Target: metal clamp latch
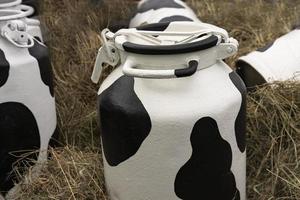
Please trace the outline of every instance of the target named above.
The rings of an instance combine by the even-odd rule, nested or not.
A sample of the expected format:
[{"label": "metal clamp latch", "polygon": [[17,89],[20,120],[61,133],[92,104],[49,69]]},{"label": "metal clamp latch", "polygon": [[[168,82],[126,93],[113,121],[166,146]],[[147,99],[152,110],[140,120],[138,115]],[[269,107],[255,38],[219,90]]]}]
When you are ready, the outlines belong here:
[{"label": "metal clamp latch", "polygon": [[114,35],[114,34],[107,29],[104,29],[101,34],[101,37],[103,41],[103,45],[98,51],[98,53],[94,67],[94,68],[91,79],[94,83],[98,83],[101,75],[104,64],[108,64],[112,66],[116,66],[119,62],[120,58],[119,54],[117,51],[117,49],[114,44],[114,41],[110,41],[113,39]]},{"label": "metal clamp latch", "polygon": [[16,46],[20,48],[28,48],[33,47],[34,43],[33,37],[29,34],[27,32],[27,24],[21,20],[11,20],[13,21],[9,21],[1,30],[1,35],[7,39],[10,42]]}]

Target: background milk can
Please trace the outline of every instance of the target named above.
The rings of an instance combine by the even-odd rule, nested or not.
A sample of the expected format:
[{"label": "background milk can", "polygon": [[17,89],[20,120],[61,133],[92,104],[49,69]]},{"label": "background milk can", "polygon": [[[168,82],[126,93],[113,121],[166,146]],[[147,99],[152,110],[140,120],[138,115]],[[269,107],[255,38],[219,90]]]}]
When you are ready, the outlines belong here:
[{"label": "background milk can", "polygon": [[[1,30],[0,43],[0,134],[0,196],[12,195],[17,190],[13,182],[17,181],[14,173],[12,173],[13,167],[16,161],[20,160],[20,155],[30,151],[36,151],[36,153],[31,153],[26,159],[30,158],[40,163],[46,162],[47,156],[47,150],[50,139],[55,132],[56,126],[56,117],[52,71],[47,48],[27,32],[23,12],[16,10],[0,10],[0,28]],[[36,166],[34,171],[38,171],[39,165]]]},{"label": "background milk can", "polygon": [[[43,40],[42,34],[40,26],[40,22],[38,19],[34,18],[32,18],[36,13],[36,8],[32,7],[32,6],[29,2],[28,5],[22,5],[21,2],[23,1],[19,0],[6,0],[1,2],[0,3],[0,9],[13,10],[17,10],[22,11],[24,17],[27,17],[22,20],[25,20],[28,27],[28,33],[29,33],[33,36],[40,41],[44,41]],[[26,1],[23,2],[27,3]]]},{"label": "background milk can", "polygon": [[139,2],[137,10],[137,14],[133,17],[130,23],[130,27],[137,27],[141,25],[143,25],[161,22],[182,21],[191,21],[200,22],[200,21],[195,14],[192,9],[187,6],[183,1],[179,0],[143,0]]},{"label": "background milk can", "polygon": [[112,200],[139,200],[143,199],[152,200],[162,199],[167,200],[183,199],[216,200],[245,200],[246,170],[245,135],[246,89],[240,77],[221,60],[234,54],[237,50],[238,45],[237,41],[229,37],[225,30],[208,24],[189,22],[172,22],[155,24],[129,29],[122,29],[114,34],[105,29],[102,34],[104,45],[100,50],[92,77],[93,82],[98,82],[102,64],[107,63],[114,65],[121,63],[107,78],[102,84],[98,93],[98,109],[100,120],[106,185],[110,196]]},{"label": "background milk can", "polygon": [[300,39],[300,29],[299,27],[287,34],[281,37],[265,47],[260,49],[240,58],[237,62],[237,71],[245,82],[247,87],[252,87],[266,83],[270,83],[274,81],[296,80],[300,80]]}]

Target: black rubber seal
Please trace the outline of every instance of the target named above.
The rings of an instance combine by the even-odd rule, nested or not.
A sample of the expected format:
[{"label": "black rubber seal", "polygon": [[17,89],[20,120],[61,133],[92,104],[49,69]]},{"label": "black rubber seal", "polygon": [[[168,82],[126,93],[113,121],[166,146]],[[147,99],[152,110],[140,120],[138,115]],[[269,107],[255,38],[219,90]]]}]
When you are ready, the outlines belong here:
[{"label": "black rubber seal", "polygon": [[127,42],[123,43],[123,47],[125,51],[138,54],[151,55],[161,55],[178,54],[187,53],[208,49],[215,46],[218,42],[218,37],[213,35],[208,38],[204,40],[192,43],[175,45],[162,45],[158,46],[150,45],[144,45],[136,44],[129,42]]}]

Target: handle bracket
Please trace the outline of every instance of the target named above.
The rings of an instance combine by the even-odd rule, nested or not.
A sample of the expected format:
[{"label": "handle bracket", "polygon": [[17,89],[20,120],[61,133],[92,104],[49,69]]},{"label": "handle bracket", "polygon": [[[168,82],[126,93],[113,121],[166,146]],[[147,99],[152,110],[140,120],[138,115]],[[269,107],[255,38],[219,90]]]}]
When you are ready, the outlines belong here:
[{"label": "handle bracket", "polygon": [[9,21],[1,30],[1,35],[7,39],[10,42],[17,47],[22,48],[29,48],[34,46],[34,41],[33,37],[29,34],[27,32],[27,24],[21,20],[11,20],[13,21]]}]

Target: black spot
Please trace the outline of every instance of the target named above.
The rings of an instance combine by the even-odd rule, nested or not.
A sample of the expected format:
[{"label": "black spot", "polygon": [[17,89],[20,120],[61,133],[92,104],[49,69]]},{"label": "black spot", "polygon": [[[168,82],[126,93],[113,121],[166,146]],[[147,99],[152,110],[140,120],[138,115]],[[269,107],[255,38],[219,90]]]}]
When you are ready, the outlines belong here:
[{"label": "black spot", "polygon": [[162,8],[184,8],[183,6],[177,3],[173,0],[148,0],[139,7],[138,12],[138,13],[142,13],[154,9],[152,10],[156,10]]},{"label": "black spot", "polygon": [[260,85],[262,85],[266,83],[266,81],[260,73],[254,69],[251,65],[246,62],[242,60],[238,60],[236,64],[236,71],[238,74],[243,80],[249,90],[253,90],[256,87]]},{"label": "black spot", "polygon": [[[19,160],[24,153],[40,150],[40,137],[38,127],[35,118],[32,113],[27,107],[19,103],[9,102],[0,104],[0,170],[0,192],[4,195],[14,186],[14,182],[17,182],[16,174],[12,172],[14,163]],[[31,153],[25,160],[37,160],[37,153]],[[20,165],[21,169],[30,163],[21,162]]]},{"label": "black spot", "polygon": [[140,26],[136,28],[137,30],[152,31],[163,31],[167,29],[170,23],[171,22],[162,22],[160,23],[156,23],[144,25]]},{"label": "black spot", "polygon": [[241,152],[244,152],[246,147],[246,109],[247,91],[246,86],[242,80],[236,72],[233,72],[229,74],[231,80],[241,94],[242,98],[242,102],[237,118],[235,122],[235,133],[238,146]]},{"label": "black spot", "polygon": [[9,72],[10,66],[8,61],[6,60],[4,52],[1,49],[0,52],[0,87],[2,87],[7,81],[9,76]]},{"label": "black spot", "polygon": [[257,49],[257,51],[261,52],[265,52],[266,51],[273,46],[274,42],[270,43],[263,47]]},{"label": "black spot", "polygon": [[104,152],[107,162],[112,166],[116,166],[128,159],[136,153],[145,139],[149,135],[151,128],[151,120],[145,108],[134,91],[134,80],[132,77],[122,76],[100,95],[98,100],[99,106],[102,136],[102,140]]},{"label": "black spot", "polygon": [[231,171],[232,159],[232,151],[229,143],[221,137],[216,121],[209,117],[205,117],[196,122],[195,126],[193,128],[191,136],[191,141],[193,152],[190,159],[179,171],[176,177],[175,184],[175,192],[178,197],[184,200],[206,199],[209,200],[233,200],[239,190],[236,187],[235,177]]},{"label": "black spot", "polygon": [[47,47],[44,46],[39,43],[40,42],[35,41],[34,43],[35,43],[33,47],[29,48],[29,52],[31,55],[31,56],[35,57],[38,62],[41,75],[41,78],[45,85],[49,86],[49,89],[52,96],[54,96],[53,81],[53,75],[52,68]]},{"label": "black spot", "polygon": [[37,41],[42,42],[41,38],[37,36],[34,37]]},{"label": "black spot", "polygon": [[240,192],[237,190],[236,194],[233,200],[240,200]]},{"label": "black spot", "polygon": [[109,26],[109,30],[113,32],[116,32],[120,30],[121,29],[126,29],[130,27],[128,27],[129,21],[127,20],[113,20]]},{"label": "black spot", "polygon": [[167,17],[164,18],[159,21],[160,23],[163,22],[167,22],[182,21],[193,21],[193,20],[187,17],[178,15],[173,15],[175,16]]}]

